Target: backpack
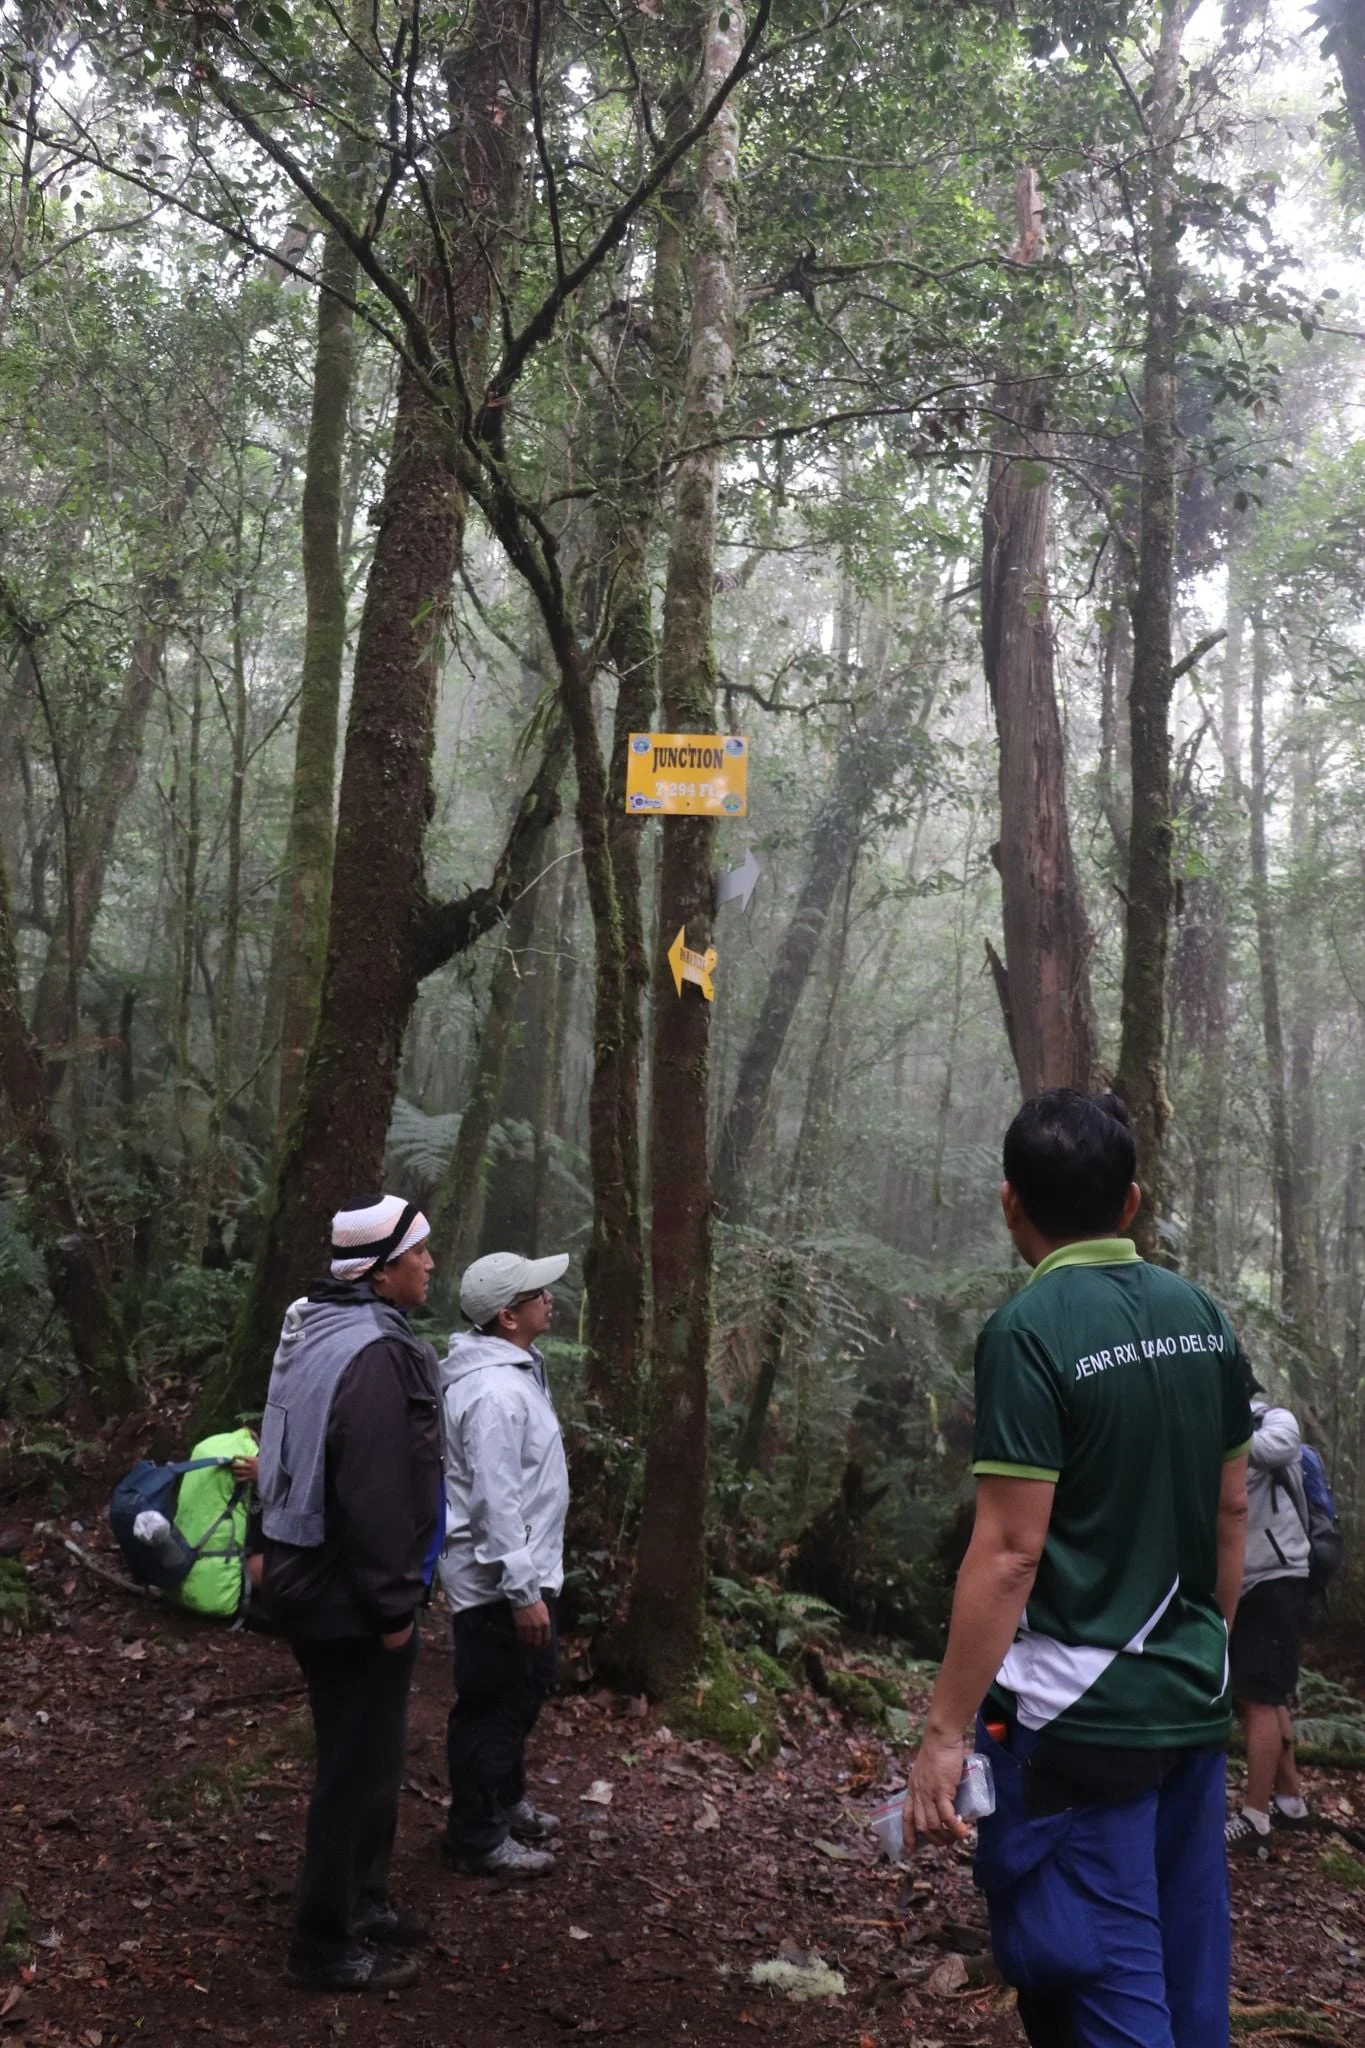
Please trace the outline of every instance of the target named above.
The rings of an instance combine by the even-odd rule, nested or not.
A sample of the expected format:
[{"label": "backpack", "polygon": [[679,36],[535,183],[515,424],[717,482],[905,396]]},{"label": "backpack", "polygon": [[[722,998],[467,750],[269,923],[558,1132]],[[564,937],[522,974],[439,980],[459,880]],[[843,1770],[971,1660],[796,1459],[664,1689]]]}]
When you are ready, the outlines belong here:
[{"label": "backpack", "polygon": [[[141,1459],[116,1486],[109,1510],[110,1526],[133,1579],[167,1593],[191,1610],[231,1619],[243,1603],[248,1486],[233,1482],[230,1469],[233,1458],[255,1453],[255,1442],[248,1432],[236,1431],[203,1440],[189,1460],[163,1465]],[[138,1515],[150,1510],[163,1515],[170,1527],[155,1546],[140,1541],[134,1531]]]},{"label": "backpack", "polygon": [[1312,1447],[1305,1445],[1300,1454],[1300,1473],[1304,1506],[1300,1509],[1310,1543],[1309,1584],[1312,1591],[1323,1592],[1343,1564],[1345,1548],[1344,1534],[1321,1457]]}]

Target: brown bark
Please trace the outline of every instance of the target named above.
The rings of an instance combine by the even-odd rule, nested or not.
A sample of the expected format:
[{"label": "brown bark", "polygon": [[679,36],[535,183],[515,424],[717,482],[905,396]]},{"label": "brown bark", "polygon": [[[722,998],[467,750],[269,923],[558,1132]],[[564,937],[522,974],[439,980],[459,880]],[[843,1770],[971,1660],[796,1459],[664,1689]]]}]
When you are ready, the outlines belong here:
[{"label": "brown bark", "polygon": [[1266,1067],[1267,1108],[1271,1143],[1271,1163],[1279,1241],[1282,1313],[1300,1329],[1306,1306],[1307,1280],[1291,1138],[1277,947],[1271,901],[1266,833],[1268,803],[1265,751],[1265,693],[1269,675],[1269,647],[1263,619],[1258,613],[1252,619],[1251,782],[1249,794],[1250,884],[1256,926]]},{"label": "brown bark", "polygon": [[[983,522],[982,631],[984,663],[999,735],[1000,840],[994,856],[1001,876],[1010,1040],[1024,1097],[1055,1085],[1088,1089],[1098,1060],[1089,978],[1090,935],[1071,847],[1065,783],[1065,756],[1054,682],[1052,630],[1048,604],[1047,555],[1053,439],[1046,424],[1047,391],[1038,380],[1004,378],[995,387],[995,416],[1006,423],[991,464]],[[1041,211],[1035,171],[1020,172],[1016,195],[1019,230],[1014,260],[1027,263],[1042,250]]]},{"label": "brown bark", "polygon": [[[690,947],[704,951],[711,939],[714,825],[708,818],[674,818],[664,824],[655,969],[650,1117],[651,1266],[653,1289],[650,1400],[642,1513],[635,1574],[620,1656],[645,1691],[664,1695],[694,1668],[700,1651],[703,1616],[708,1445],[708,1363],[712,1324],[712,1225],[707,1133],[710,1006],[692,983],[676,994],[665,953],[680,926]],[[737,92],[719,113],[700,147],[692,267],[692,324],[681,439],[693,452],[679,463],[666,584],[661,662],[662,710],[667,729],[702,732],[716,730],[715,668],[711,640],[720,464],[713,442],[724,412],[734,352],[739,124]],[[732,5],[710,16],[706,26],[702,97],[704,103],[734,64],[744,37],[742,12]]]},{"label": "brown bark", "polygon": [[1181,277],[1174,206],[1181,75],[1182,0],[1163,0],[1157,56],[1145,104],[1148,135],[1144,365],[1137,585],[1132,601],[1133,653],[1130,711],[1132,789],[1121,1008],[1121,1040],[1117,1086],[1131,1110],[1143,1200],[1132,1233],[1143,1256],[1154,1258],[1158,1250],[1157,1218],[1166,1210],[1164,1149],[1171,1115],[1164,1074],[1169,936],[1174,893],[1169,715],[1173,684],[1172,638],[1176,525],[1177,398],[1176,359]]},{"label": "brown bark", "polygon": [[[207,1399],[220,1413],[262,1392],[285,1303],[324,1263],[328,1217],[340,1201],[374,1186],[380,1173],[403,1036],[421,975],[442,956],[426,900],[422,847],[432,802],[430,767],[442,629],[463,541],[467,497],[456,470],[464,393],[481,391],[489,328],[514,224],[520,216],[528,141],[519,110],[527,96],[531,22],[528,0],[478,0],[464,46],[445,57],[451,119],[442,144],[438,192],[443,248],[429,251],[417,299],[436,362],[439,404],[410,366],[401,373],[392,447],[359,632],[342,770],[333,864],[327,958],[318,1016],[300,1096],[283,1141],[261,1255],[231,1361]],[[519,817],[511,845],[524,857],[558,805],[551,792]]]}]

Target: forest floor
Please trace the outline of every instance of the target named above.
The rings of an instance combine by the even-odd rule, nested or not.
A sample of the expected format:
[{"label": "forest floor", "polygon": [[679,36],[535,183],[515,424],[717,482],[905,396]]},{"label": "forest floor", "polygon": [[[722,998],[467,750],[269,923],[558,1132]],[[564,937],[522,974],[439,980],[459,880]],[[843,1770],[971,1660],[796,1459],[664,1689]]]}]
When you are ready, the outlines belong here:
[{"label": "forest floor", "polygon": [[[195,2048],[200,2041],[265,2048],[551,2048],[573,2039],[746,2048],[765,2037],[787,2048],[1000,2048],[1023,2041],[1009,1992],[992,1976],[982,1910],[963,1851],[925,1851],[903,1872],[875,1860],[865,1809],[904,1773],[904,1752],[811,1694],[785,1702],[782,1755],[760,1765],[672,1736],[656,1710],[599,1691],[563,1695],[544,1715],[532,1744],[533,1789],[565,1819],[558,1869],[550,1879],[514,1890],[450,1876],[439,1862],[444,1722],[451,1681],[443,1616],[425,1618],[393,1890],[433,1924],[419,1988],[385,2000],[306,1997],[281,1975],[309,1775],[305,1713],[295,1666],[278,1638],[229,1631],[110,1588],[62,1549],[65,1533],[112,1566],[105,1531],[68,1512],[26,1542],[39,1623],[0,1639],[0,1919],[13,1916],[16,1886],[28,1909],[23,1952],[0,1968],[0,2048]],[[1273,1862],[1234,1868],[1236,2025],[1252,2039],[1365,2045],[1365,1865],[1336,1834],[1276,1837]],[[754,1964],[814,1954],[843,1976],[845,1993],[799,2004],[750,1978]],[[1365,1781],[1312,1771],[1309,1790],[1316,1809],[1349,1825],[1365,1807]]]}]

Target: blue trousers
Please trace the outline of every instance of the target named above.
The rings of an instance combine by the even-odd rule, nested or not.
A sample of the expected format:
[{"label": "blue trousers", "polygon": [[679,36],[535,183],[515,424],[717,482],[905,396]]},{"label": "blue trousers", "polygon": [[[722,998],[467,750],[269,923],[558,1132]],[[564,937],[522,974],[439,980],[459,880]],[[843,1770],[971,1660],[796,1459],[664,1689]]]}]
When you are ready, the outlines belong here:
[{"label": "blue trousers", "polygon": [[1006,1980],[1018,1988],[1031,2040],[1073,2048],[1229,2048],[1230,1916],[1225,1843],[1225,1757],[1218,1749],[1186,1753],[1158,1786],[1132,1798],[1030,1819],[1025,1810],[1023,1765],[1038,1737],[1016,1726],[1008,1748],[995,1742],[978,1722],[977,1749],[989,1757],[996,1778],[997,1812],[979,1825],[975,1877],[987,1898],[994,1956]]}]

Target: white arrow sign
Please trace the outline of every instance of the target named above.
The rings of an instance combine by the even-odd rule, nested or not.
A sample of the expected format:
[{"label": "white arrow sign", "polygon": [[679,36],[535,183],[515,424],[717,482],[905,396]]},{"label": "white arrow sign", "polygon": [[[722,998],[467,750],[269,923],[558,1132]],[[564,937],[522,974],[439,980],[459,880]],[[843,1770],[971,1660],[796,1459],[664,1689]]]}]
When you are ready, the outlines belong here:
[{"label": "white arrow sign", "polygon": [[740,867],[717,872],[714,883],[714,902],[717,909],[730,900],[739,900],[742,910],[747,911],[754,888],[761,874],[753,852],[749,848]]}]

